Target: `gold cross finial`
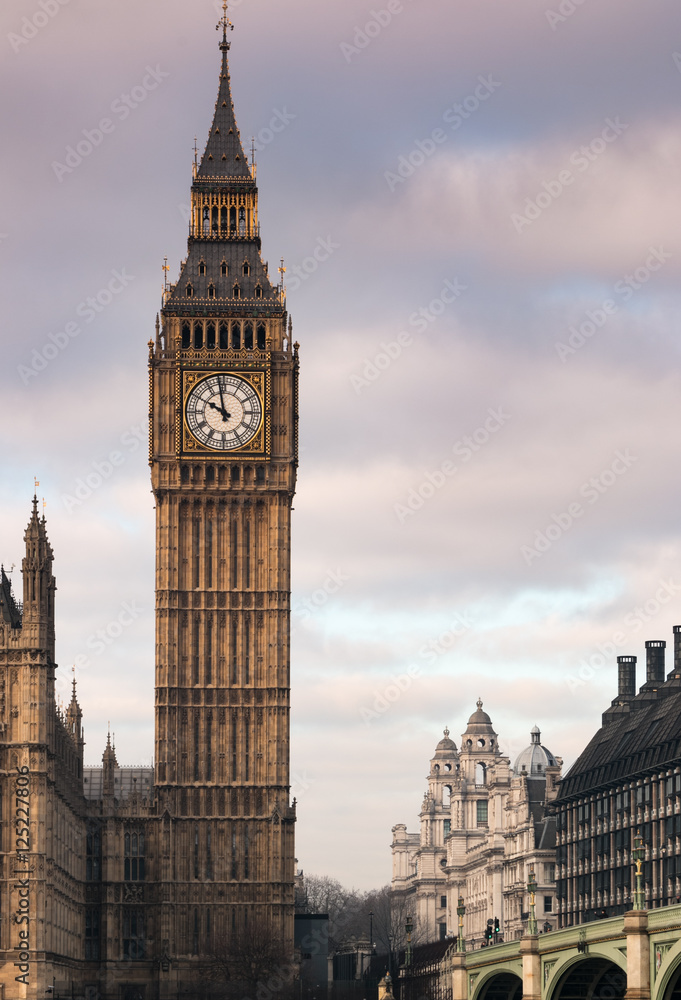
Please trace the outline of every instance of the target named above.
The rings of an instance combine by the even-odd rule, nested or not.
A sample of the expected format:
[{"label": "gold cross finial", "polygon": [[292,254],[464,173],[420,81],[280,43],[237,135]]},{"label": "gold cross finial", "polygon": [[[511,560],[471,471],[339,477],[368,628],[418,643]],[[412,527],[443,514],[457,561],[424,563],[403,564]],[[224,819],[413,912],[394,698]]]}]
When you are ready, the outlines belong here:
[{"label": "gold cross finial", "polygon": [[217,25],[216,30],[219,30],[221,26],[223,30],[223,43],[227,44],[227,28],[233,31],[233,25],[227,16],[228,4],[228,0],[223,0],[222,6],[223,8],[223,17]]}]

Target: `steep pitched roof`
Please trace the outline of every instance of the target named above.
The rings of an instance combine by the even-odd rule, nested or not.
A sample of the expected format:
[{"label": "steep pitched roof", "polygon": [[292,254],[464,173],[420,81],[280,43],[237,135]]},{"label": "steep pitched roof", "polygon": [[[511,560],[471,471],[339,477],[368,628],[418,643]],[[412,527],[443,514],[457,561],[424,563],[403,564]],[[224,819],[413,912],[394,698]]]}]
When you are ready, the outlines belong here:
[{"label": "steep pitched roof", "polygon": [[604,713],[603,724],[560,784],[558,802],[579,795],[606,784],[624,781],[647,771],[652,771],[681,762],[681,674],[672,671],[667,681],[655,688],[645,687],[636,695],[622,701],[615,700],[612,707]]},{"label": "steep pitched roof", "polygon": [[22,620],[21,613],[13,596],[11,583],[2,566],[0,570],[0,620],[12,628],[20,628]]},{"label": "steep pitched roof", "polygon": [[206,146],[197,175],[199,179],[218,178],[234,178],[253,179],[249,165],[244,153],[236,120],[232,96],[228,62],[229,43],[224,39],[221,45],[222,59],[219,87],[213,121]]}]

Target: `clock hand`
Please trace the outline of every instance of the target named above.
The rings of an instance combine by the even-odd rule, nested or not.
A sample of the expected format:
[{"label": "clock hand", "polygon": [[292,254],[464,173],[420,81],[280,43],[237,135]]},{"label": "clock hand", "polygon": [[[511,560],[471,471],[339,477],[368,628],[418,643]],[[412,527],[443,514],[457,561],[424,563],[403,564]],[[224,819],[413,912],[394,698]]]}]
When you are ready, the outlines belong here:
[{"label": "clock hand", "polygon": [[223,413],[226,412],[226,408],[224,398],[222,385],[220,377],[218,375],[217,379],[221,402]]},{"label": "clock hand", "polygon": [[210,400],[207,405],[217,411],[221,413],[223,420],[227,421],[231,418],[231,414],[228,413],[224,408],[213,403]]}]

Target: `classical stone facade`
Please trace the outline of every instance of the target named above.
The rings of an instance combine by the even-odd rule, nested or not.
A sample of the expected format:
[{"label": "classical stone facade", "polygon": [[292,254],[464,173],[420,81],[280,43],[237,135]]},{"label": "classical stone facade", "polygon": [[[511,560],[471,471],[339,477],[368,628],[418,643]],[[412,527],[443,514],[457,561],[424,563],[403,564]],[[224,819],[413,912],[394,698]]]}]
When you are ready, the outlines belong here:
[{"label": "classical stone facade", "polygon": [[446,729],[431,761],[427,787],[420,813],[421,832],[410,834],[404,824],[393,826],[393,902],[396,912],[413,917],[415,942],[422,943],[458,934],[457,906],[460,895],[466,905],[466,933],[469,940],[484,941],[488,921],[499,920],[499,933],[507,940],[520,936],[526,930],[529,911],[528,874],[533,868],[537,881],[537,909],[539,925],[555,926],[555,826],[548,807],[556,795],[561,762],[541,745],[539,729],[532,730],[531,743],[518,757],[513,767],[502,753],[489,716],[479,701],[462,737],[459,750]]},{"label": "classical stone facade", "polygon": [[84,768],[82,715],[75,693],[65,714],[55,703],[53,555],[35,499],[26,535],[22,605],[3,570],[0,582],[0,996],[44,998],[49,987],[68,995],[143,1000],[198,994],[198,977],[254,940],[289,958],[293,953],[295,803],[289,803],[290,571],[290,515],[296,480],[298,344],[294,345],[282,284],[272,283],[261,253],[255,168],[243,151],[231,98],[226,14],[221,26],[219,95],[204,157],[195,163],[188,254],[176,284],[167,286],[154,340],[149,343],[151,476],[156,508],[155,768],[120,768],[109,740],[100,768]]}]

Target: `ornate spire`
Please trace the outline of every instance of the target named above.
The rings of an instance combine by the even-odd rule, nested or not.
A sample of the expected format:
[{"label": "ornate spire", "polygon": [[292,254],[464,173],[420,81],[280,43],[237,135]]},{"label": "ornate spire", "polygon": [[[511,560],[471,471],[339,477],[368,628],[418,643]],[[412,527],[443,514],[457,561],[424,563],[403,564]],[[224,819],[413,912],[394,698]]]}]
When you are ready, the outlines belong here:
[{"label": "ornate spire", "polygon": [[236,120],[231,90],[228,60],[230,44],[227,40],[227,27],[233,28],[226,15],[227,4],[223,3],[225,14],[218,26],[223,28],[223,39],[220,45],[222,57],[219,86],[213,121],[205,151],[197,171],[197,178],[238,178],[242,180],[253,180],[248,161],[244,153]]},{"label": "ornate spire", "polygon": [[26,551],[22,564],[23,588],[23,623],[48,629],[44,637],[52,656],[54,646],[54,593],[56,586],[52,573],[53,553],[47,535],[45,514],[41,518],[38,511],[38,493],[34,493],[30,518],[24,536]]},{"label": "ornate spire", "polygon": [[82,711],[78,703],[76,689],[75,667],[73,667],[72,690],[72,698],[66,713],[66,717],[67,725],[70,731],[78,740],[82,740]]}]

